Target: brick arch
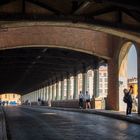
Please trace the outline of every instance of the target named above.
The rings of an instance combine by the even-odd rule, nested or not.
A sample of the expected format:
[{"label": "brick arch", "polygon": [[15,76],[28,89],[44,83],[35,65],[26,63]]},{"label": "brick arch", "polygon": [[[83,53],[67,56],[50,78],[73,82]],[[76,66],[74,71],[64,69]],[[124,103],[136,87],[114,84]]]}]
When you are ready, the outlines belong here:
[{"label": "brick arch", "polygon": [[119,70],[119,75],[120,75],[124,74],[122,72],[122,68],[124,72],[124,68],[127,68],[126,64],[127,66],[127,61],[126,63],[127,59],[127,56],[131,47],[131,45],[134,43],[130,42],[126,42],[121,46],[118,58],[118,62]]},{"label": "brick arch", "polygon": [[64,22],[56,21],[43,21],[39,22],[35,21],[37,22],[32,21],[26,22],[28,21],[24,22],[26,21],[21,21],[19,22],[12,22],[4,23],[6,22],[1,23],[0,29],[1,27],[2,31],[3,29],[19,27],[25,27],[29,26],[27,27],[36,26],[48,26],[61,27],[65,27],[69,28],[69,27],[73,28],[77,28],[91,30],[99,32],[101,32],[116,36],[122,38],[129,39],[127,40],[132,40],[138,43],[140,43],[140,40],[137,34],[132,34],[134,33],[124,30],[119,30],[115,28],[111,28],[99,25],[84,23],[80,22],[75,23],[63,21]]},{"label": "brick arch", "polygon": [[98,56],[105,58],[111,58],[112,52],[111,54],[112,48],[112,42],[114,37],[108,34],[96,31],[85,29],[76,28],[70,27],[47,26],[45,25],[39,26],[41,25],[32,25],[34,26],[15,27],[9,28],[5,31],[0,32],[0,49],[20,48],[21,47],[50,47],[63,48],[84,52]]}]

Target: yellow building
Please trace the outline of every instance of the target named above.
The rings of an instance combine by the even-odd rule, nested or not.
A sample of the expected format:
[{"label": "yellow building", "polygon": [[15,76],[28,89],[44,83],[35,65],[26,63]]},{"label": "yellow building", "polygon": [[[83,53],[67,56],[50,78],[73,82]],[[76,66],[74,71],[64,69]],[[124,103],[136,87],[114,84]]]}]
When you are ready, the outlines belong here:
[{"label": "yellow building", "polygon": [[137,78],[133,77],[135,78],[128,79],[128,86],[129,88],[132,84],[133,88],[133,93],[135,97],[137,96],[138,92],[138,85]]},{"label": "yellow building", "polygon": [[19,105],[21,102],[21,95],[13,93],[7,93],[5,94],[1,94],[0,97],[1,102],[5,102],[5,104],[12,105]]}]

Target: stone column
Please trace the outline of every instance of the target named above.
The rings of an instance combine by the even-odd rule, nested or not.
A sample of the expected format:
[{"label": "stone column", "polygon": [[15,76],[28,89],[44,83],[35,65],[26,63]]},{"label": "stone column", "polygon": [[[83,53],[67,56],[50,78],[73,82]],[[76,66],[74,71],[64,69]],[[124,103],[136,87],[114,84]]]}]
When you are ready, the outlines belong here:
[{"label": "stone column", "polygon": [[51,88],[50,84],[48,87],[48,100],[50,100]]},{"label": "stone column", "polygon": [[40,90],[38,88],[38,98],[40,98]]},{"label": "stone column", "polygon": [[73,99],[77,99],[78,95],[78,75],[76,73],[74,76],[74,82],[73,87],[74,85],[73,91],[74,89],[73,94],[74,92],[73,96]]},{"label": "stone column", "polygon": [[49,93],[48,89],[48,85],[44,88],[46,88],[46,101],[48,101],[48,93]]},{"label": "stone column", "polygon": [[52,84],[50,87],[50,100],[52,100]]},{"label": "stone column", "polygon": [[67,76],[67,92],[66,99],[69,100],[70,98],[70,78],[71,77]]},{"label": "stone column", "polygon": [[36,94],[36,90],[34,91],[35,95],[35,103],[37,101]]},{"label": "stone column", "polygon": [[87,72],[84,70],[82,74],[82,91],[85,95],[85,93],[87,89]]},{"label": "stone column", "polygon": [[37,103],[38,98],[37,93],[37,89],[35,92],[35,100]]},{"label": "stone column", "polygon": [[138,114],[140,114],[140,44],[136,44],[137,56],[137,69],[138,75],[137,73],[138,77]]},{"label": "stone column", "polygon": [[57,80],[56,87],[56,100],[59,100],[59,82]]},{"label": "stone column", "polygon": [[118,60],[115,60],[111,59],[109,60],[108,61],[108,93],[107,98],[106,109],[115,110],[119,110],[119,81],[118,83],[119,79],[119,75]]},{"label": "stone column", "polygon": [[64,98],[64,79],[61,79],[61,100],[65,99]]},{"label": "stone column", "polygon": [[42,86],[41,90],[42,100],[44,100],[44,90]]},{"label": "stone column", "polygon": [[95,98],[99,96],[99,69],[97,68],[98,69],[94,69],[93,83],[93,95]]},{"label": "stone column", "polygon": [[40,95],[41,101],[43,99],[42,88],[41,86],[40,91]]},{"label": "stone column", "polygon": [[35,103],[35,91],[33,91],[33,100]]},{"label": "stone column", "polygon": [[45,86],[45,92],[46,96],[45,97],[45,101],[49,100],[48,99],[48,86]]},{"label": "stone column", "polygon": [[52,88],[52,98],[53,102],[55,99],[54,92],[55,94],[54,88],[55,90],[54,86],[55,86],[53,83]]},{"label": "stone column", "polygon": [[44,101],[46,101],[46,87],[44,85]]},{"label": "stone column", "polygon": [[38,102],[39,94],[39,89],[37,89],[37,100]]},{"label": "stone column", "polygon": [[43,98],[44,96],[43,100],[45,101],[45,95],[46,97],[45,91],[45,87],[43,87]]}]

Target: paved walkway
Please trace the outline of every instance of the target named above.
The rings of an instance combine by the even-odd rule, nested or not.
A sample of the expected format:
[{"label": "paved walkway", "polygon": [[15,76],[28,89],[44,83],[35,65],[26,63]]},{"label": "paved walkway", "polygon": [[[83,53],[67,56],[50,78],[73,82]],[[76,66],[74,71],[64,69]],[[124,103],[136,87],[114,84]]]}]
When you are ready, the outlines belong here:
[{"label": "paved walkway", "polygon": [[[101,115],[114,118],[127,121],[134,123],[140,124],[140,115],[139,115],[136,113],[132,113],[132,116],[126,116],[125,112],[116,111],[106,110],[89,109],[85,110],[87,109],[82,109],[66,108],[51,107],[43,106],[32,106],[32,108],[45,108],[58,110],[69,111],[77,112],[86,113]],[[27,107],[31,107],[29,106],[24,106]]]},{"label": "paved walkway", "polygon": [[140,125],[133,123],[112,118],[100,115],[83,113],[79,112],[75,110],[75,112],[68,110],[70,111],[59,110],[43,107],[5,107],[6,116],[7,119],[9,132],[10,136],[10,140],[139,140],[140,136]]},{"label": "paved walkway", "polygon": [[[96,116],[91,114],[95,114],[100,115],[95,117],[102,118],[104,116],[108,116],[109,118],[107,120],[110,118],[115,118],[117,122],[117,119],[119,123],[119,120],[124,120],[124,122],[132,122],[138,124],[140,124],[140,117],[137,113],[133,113],[132,116],[127,116],[126,117],[125,112],[114,111],[106,110],[100,110],[90,109],[84,110],[86,109],[81,109],[65,108],[59,108],[43,106],[23,106],[19,107],[24,109],[22,110],[26,109],[24,110],[28,109],[42,111],[42,110],[50,112],[50,111],[55,110],[57,111],[79,113],[89,114],[88,116],[92,116],[94,117]],[[7,140],[5,124],[5,119],[4,117],[2,108],[0,106],[0,140]],[[12,110],[11,109],[11,113],[14,113]],[[17,119],[17,116],[15,116],[15,119]],[[15,114],[13,114],[14,117]],[[14,139],[12,140],[17,140],[15,139]],[[16,108],[18,108],[17,106]],[[62,117],[64,117],[63,115]],[[135,139],[137,139],[136,137]],[[109,121],[108,122],[109,124]]]},{"label": "paved walkway", "polygon": [[0,107],[0,140],[7,140],[6,126],[5,122],[5,118],[3,110],[1,106]]}]

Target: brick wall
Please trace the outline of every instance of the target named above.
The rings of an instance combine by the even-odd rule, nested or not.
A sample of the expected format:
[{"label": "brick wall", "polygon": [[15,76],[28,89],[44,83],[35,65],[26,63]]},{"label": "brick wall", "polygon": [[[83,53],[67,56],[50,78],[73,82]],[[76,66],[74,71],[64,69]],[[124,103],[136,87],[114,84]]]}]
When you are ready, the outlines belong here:
[{"label": "brick wall", "polygon": [[20,46],[24,46],[29,47],[32,45],[36,45],[38,47],[42,46],[47,47],[47,46],[51,47],[66,48],[74,50],[78,50],[84,52],[101,56],[107,57],[111,57],[112,37],[111,35],[104,33],[91,30],[77,28],[67,27],[59,27],[47,26],[43,25],[45,26],[40,26],[20,27],[15,28],[17,27],[10,28],[5,32],[0,32],[0,48],[15,48]]}]

